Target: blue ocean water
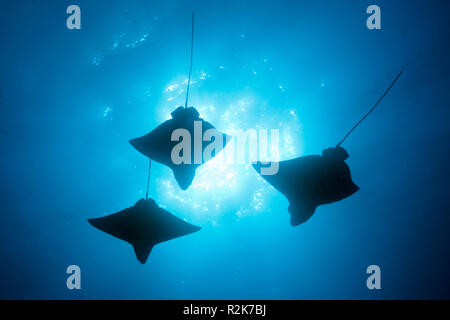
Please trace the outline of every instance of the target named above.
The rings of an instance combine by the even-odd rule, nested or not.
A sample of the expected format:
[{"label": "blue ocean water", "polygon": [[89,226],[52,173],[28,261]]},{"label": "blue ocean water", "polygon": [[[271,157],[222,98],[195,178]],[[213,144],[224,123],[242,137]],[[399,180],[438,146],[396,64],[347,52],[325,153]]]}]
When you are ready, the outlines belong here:
[{"label": "blue ocean water", "polygon": [[[450,64],[448,1],[249,1],[83,1],[18,1],[0,2],[0,138],[2,149],[0,160],[0,299],[367,299],[450,298],[449,172]],[[319,154],[325,147],[334,146],[373,104],[401,69],[404,74],[378,108],[345,142],[354,181],[362,188],[346,200],[320,207],[306,224],[294,228],[289,225],[288,201],[247,165],[223,165],[213,160],[199,168],[192,187],[181,192],[168,168],[153,162],[150,194],[161,206],[203,229],[199,232],[155,246],[146,265],[139,264],[130,245],[103,233],[89,225],[86,219],[113,213],[132,205],[145,194],[148,160],[129,145],[128,140],[143,135],[171,116],[170,112],[184,103],[185,83],[189,67],[191,12],[196,14],[194,60],[190,101],[204,117],[222,131],[231,128],[280,128],[280,158],[284,160],[308,154]],[[66,289],[66,267],[73,264],[81,267],[82,290]],[[76,3],[81,9],[81,30],[66,29],[66,7]],[[366,289],[366,268],[373,263],[381,268],[381,290]],[[366,8],[373,3],[381,8],[381,30],[368,30]]]}]

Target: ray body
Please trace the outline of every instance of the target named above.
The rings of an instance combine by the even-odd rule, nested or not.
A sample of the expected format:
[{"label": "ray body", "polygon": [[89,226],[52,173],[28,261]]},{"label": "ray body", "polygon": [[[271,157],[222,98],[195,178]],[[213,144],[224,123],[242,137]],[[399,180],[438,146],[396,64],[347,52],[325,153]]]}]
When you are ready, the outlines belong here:
[{"label": "ray body", "polygon": [[[151,159],[167,166],[173,171],[176,180],[180,187],[185,190],[191,185],[195,175],[196,169],[205,162],[202,156],[206,146],[212,142],[203,140],[203,134],[208,130],[216,130],[217,134],[222,136],[222,141],[221,148],[212,155],[213,157],[224,148],[227,142],[228,136],[218,131],[208,122],[199,117],[198,111],[194,107],[188,108],[180,107],[171,113],[172,119],[166,121],[149,133],[141,137],[130,140],[130,144],[138,151]],[[172,133],[177,129],[186,129],[190,134],[191,140],[191,159],[190,163],[175,164],[172,160],[171,154],[173,149],[180,141],[171,141]],[[199,150],[203,153],[200,156],[200,162],[194,161],[195,143],[201,143]],[[202,130],[199,132],[194,132],[194,121],[200,121]],[[195,138],[200,134],[200,139]]]},{"label": "ray body", "polygon": [[190,224],[159,207],[153,199],[145,200],[141,198],[134,206],[113,214],[100,218],[88,219],[89,223],[100,230],[129,243],[133,246],[138,260],[144,264],[147,260],[152,248],[157,244],[163,242],[199,231],[201,228]]}]

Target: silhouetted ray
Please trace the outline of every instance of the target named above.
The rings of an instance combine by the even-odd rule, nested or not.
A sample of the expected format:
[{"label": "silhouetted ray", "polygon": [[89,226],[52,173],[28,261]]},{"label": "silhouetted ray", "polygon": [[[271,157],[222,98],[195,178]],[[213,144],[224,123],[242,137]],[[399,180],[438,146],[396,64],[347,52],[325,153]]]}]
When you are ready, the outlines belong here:
[{"label": "silhouetted ray", "polygon": [[[290,203],[288,210],[291,215],[291,225],[296,226],[307,221],[312,216],[315,211],[317,206],[334,202],[344,199],[360,189],[352,180],[350,170],[345,161],[348,157],[348,153],[341,147],[325,149],[321,156],[317,155],[306,156],[279,162],[279,170],[277,174],[273,175],[263,175],[261,176],[279,191],[286,196]],[[260,162],[252,166],[259,172],[262,165]]]},{"label": "silhouetted ray", "polygon": [[[223,141],[222,145],[215,151],[219,152],[224,148],[227,142],[227,135],[219,132],[208,122],[199,117],[198,111],[194,107],[186,108],[180,107],[171,113],[172,119],[166,121],[146,135],[129,141],[135,149],[151,159],[163,164],[171,168],[178,183],[181,189],[185,190],[191,185],[194,178],[196,169],[205,162],[202,156],[201,163],[194,163],[194,121],[201,121],[202,125],[201,138],[205,131],[210,129],[214,130],[218,135],[222,135]],[[191,134],[191,164],[182,163],[177,165],[171,160],[171,154],[173,147],[179,143],[179,141],[171,141],[171,136],[173,131],[180,128],[185,129]],[[201,145],[202,155],[206,146],[213,142],[209,141],[204,142],[202,138],[202,147]],[[212,157],[217,156],[213,152]]]},{"label": "silhouetted ray", "polygon": [[113,236],[123,240],[131,244],[134,248],[137,259],[144,265],[152,249],[156,244],[196,232],[202,228],[190,224],[182,220],[165,210],[159,207],[153,199],[145,200],[141,199],[132,207],[123,210],[117,213],[100,218],[88,219],[88,222],[95,227]]}]

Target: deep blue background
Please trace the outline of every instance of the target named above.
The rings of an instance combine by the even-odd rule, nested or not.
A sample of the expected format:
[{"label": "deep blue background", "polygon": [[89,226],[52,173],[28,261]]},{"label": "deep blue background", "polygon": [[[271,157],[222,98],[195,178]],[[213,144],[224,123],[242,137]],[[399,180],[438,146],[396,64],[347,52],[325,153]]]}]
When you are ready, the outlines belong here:
[{"label": "deep blue background", "polygon": [[[46,298],[271,299],[450,298],[449,249],[450,206],[449,147],[450,130],[449,1],[173,1],[1,1],[0,10],[0,219],[0,298]],[[281,159],[320,153],[322,149],[336,144],[348,129],[369,109],[401,68],[404,74],[376,111],[345,141],[353,177],[362,190],[344,201],[319,208],[311,220],[297,228],[290,227],[286,199],[261,179],[249,166],[221,166],[212,161],[199,169],[193,186],[185,193],[178,188],[169,169],[154,163],[150,195],[173,213],[203,227],[201,232],[156,246],[145,266],[138,263],[130,246],[91,227],[85,219],[109,214],[134,204],[145,192],[148,161],[128,144],[128,139],[147,133],[165,119],[176,106],[183,104],[183,82],[188,70],[191,12],[196,12],[196,36],[191,104],[219,129],[264,127],[282,129]],[[66,266],[77,263],[82,269],[82,291],[66,290]],[[375,263],[382,269],[382,291],[369,291],[366,287],[366,268]],[[82,30],[70,31],[66,28],[66,7],[72,3],[81,6]],[[367,30],[365,9],[373,3],[381,6],[382,30]]]}]

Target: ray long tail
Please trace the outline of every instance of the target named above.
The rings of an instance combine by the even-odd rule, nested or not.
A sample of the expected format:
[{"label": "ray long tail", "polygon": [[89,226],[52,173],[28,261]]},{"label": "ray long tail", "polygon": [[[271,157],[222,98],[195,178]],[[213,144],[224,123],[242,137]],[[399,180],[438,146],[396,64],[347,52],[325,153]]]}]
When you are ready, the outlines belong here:
[{"label": "ray long tail", "polygon": [[383,94],[378,100],[372,108],[356,123],[344,137],[337,145],[338,148],[360,123],[372,113],[381,101],[387,94],[396,82],[402,73],[404,71],[400,71],[393,81]]},{"label": "ray long tail", "polygon": [[187,85],[186,96],[185,104],[185,108],[187,108],[189,95],[190,82],[192,70],[193,62],[193,53],[194,35],[194,19],[195,17],[193,13],[192,16],[192,27],[191,42],[191,46],[190,67]]}]

